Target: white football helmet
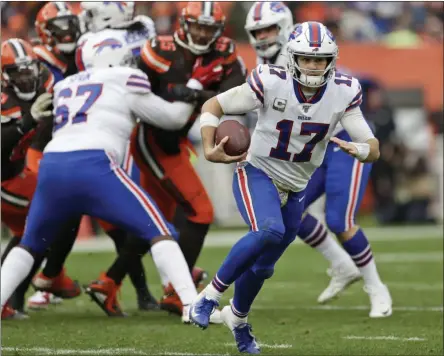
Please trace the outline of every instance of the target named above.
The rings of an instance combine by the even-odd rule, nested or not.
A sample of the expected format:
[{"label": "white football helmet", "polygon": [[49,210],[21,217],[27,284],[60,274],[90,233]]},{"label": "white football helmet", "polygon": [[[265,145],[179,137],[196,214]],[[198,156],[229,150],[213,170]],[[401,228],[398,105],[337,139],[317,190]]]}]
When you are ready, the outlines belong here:
[{"label": "white football helmet", "polygon": [[[271,58],[277,54],[288,40],[288,37],[293,29],[293,19],[292,14],[288,7],[281,2],[263,2],[257,1],[249,10],[246,20],[245,29],[249,37],[250,42],[259,57],[264,58]],[[264,40],[257,40],[253,31],[277,25],[278,26],[279,32],[277,37],[271,38]]]},{"label": "white football helmet", "polygon": [[[288,58],[288,70],[295,80],[304,86],[314,88],[323,86],[330,80],[334,73],[336,65],[336,61],[338,56],[338,47],[332,34],[322,23],[316,22],[304,22],[295,28],[290,35],[287,46]],[[319,75],[307,75],[303,73],[298,63],[298,56],[317,57],[323,57],[327,59],[327,66],[325,70],[319,71]],[[316,72],[311,69],[310,72]]]},{"label": "white football helmet", "polygon": [[123,38],[118,38],[118,36],[111,37],[107,37],[107,32],[103,32],[103,36],[96,36],[88,39],[79,46],[76,51],[76,64],[79,70],[79,71],[94,68],[103,68],[119,66],[128,67],[136,67],[136,61],[130,49],[126,46]]},{"label": "white football helmet", "polygon": [[88,30],[93,32],[97,32],[107,28],[123,27],[132,23],[135,6],[134,2],[99,2],[95,1],[91,2],[83,1],[81,5],[83,12],[82,16]]}]

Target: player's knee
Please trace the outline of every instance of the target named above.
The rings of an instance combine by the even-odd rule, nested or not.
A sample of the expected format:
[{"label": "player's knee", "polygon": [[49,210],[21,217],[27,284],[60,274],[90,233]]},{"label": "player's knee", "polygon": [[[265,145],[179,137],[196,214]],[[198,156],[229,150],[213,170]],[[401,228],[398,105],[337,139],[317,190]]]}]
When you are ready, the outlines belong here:
[{"label": "player's knee", "polygon": [[282,221],[277,219],[271,218],[266,220],[258,227],[261,234],[262,239],[264,240],[265,244],[280,244],[284,238],[285,232],[285,227]]},{"label": "player's knee", "polygon": [[256,275],[259,279],[264,280],[268,279],[272,277],[274,273],[274,266],[266,267],[268,268],[260,267],[255,267],[253,266],[252,270]]},{"label": "player's knee", "polygon": [[327,226],[334,234],[338,235],[344,232],[345,230],[345,217],[338,214],[330,213],[332,214],[326,214],[326,222]]}]

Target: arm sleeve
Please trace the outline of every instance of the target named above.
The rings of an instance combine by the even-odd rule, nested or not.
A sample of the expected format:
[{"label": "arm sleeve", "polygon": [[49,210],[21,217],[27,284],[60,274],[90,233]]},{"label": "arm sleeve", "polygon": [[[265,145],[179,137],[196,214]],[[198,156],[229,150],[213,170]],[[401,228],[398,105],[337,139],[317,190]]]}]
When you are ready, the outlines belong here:
[{"label": "arm sleeve", "polygon": [[345,112],[341,119],[341,123],[354,142],[359,143],[364,143],[368,140],[375,137],[374,136],[361,111],[359,107],[356,107],[352,109]]},{"label": "arm sleeve", "polygon": [[216,97],[223,110],[224,114],[243,114],[256,109],[262,107],[262,104],[250,87],[247,83],[242,84],[244,85],[238,86],[218,95]]},{"label": "arm sleeve", "polygon": [[171,130],[176,130],[181,128],[186,124],[194,109],[193,105],[188,103],[178,102],[170,103],[152,93],[136,93],[128,93],[125,98],[128,102],[128,104],[134,114],[143,121],[164,129]]}]

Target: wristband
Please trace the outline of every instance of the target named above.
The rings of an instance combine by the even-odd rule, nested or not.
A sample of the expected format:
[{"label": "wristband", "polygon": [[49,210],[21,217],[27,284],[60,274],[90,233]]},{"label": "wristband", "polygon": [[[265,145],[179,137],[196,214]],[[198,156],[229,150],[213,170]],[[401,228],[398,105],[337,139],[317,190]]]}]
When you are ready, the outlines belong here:
[{"label": "wristband", "polygon": [[367,158],[370,152],[370,145],[366,143],[361,143],[349,142],[354,146],[355,146],[358,152],[356,156],[359,159],[357,160],[363,161]]},{"label": "wristband", "polygon": [[219,120],[221,120],[216,116],[214,115],[209,112],[205,112],[201,114],[200,119],[200,127],[209,126],[217,128],[219,124]]}]

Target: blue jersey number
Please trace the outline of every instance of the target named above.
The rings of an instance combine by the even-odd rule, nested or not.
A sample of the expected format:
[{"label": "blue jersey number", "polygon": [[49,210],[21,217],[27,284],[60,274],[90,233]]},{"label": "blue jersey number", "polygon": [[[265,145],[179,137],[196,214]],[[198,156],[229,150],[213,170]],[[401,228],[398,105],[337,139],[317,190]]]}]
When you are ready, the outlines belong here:
[{"label": "blue jersey number", "polygon": [[351,87],[352,81],[352,76],[347,75],[336,72],[335,74],[335,78],[334,82],[338,85],[343,84],[348,85],[346,86]]},{"label": "blue jersey number", "polygon": [[[293,155],[292,162],[309,162],[312,156],[312,152],[316,145],[318,143],[323,140],[328,132],[329,124],[313,123],[308,123],[306,122],[301,125],[300,135],[305,136],[311,136],[311,134],[315,134],[311,140],[305,144],[301,152]],[[280,131],[278,143],[276,147],[271,149],[269,156],[275,158],[286,161],[289,161],[291,157],[291,153],[287,151],[291,137],[292,130],[294,122],[290,120],[282,120],[277,123],[276,129]]]},{"label": "blue jersey number", "polygon": [[[77,89],[75,96],[83,96],[87,94],[86,100],[82,106],[72,117],[72,124],[75,124],[87,121],[87,112],[95,102],[100,96],[102,92],[103,84],[83,84],[85,85],[80,85]],[[54,127],[54,131],[58,130],[67,124],[69,120],[70,116],[69,110],[68,106],[64,105],[59,105],[55,110],[55,117],[54,119],[57,124]],[[58,95],[58,97],[71,98],[73,94],[72,90],[69,88],[64,88]]]}]

